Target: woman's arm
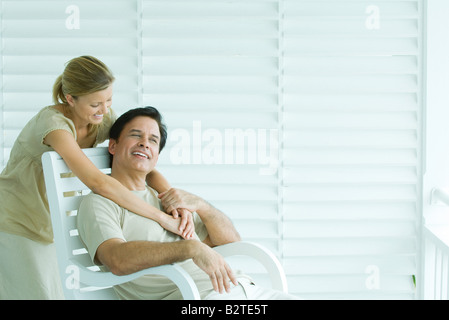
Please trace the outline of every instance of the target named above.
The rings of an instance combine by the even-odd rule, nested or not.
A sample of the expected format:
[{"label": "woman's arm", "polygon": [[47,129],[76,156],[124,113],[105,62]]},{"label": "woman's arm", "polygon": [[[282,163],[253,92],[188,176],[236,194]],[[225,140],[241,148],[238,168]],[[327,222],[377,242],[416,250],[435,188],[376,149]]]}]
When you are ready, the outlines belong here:
[{"label": "woman's arm", "polygon": [[158,193],[162,193],[170,189],[171,188],[170,184],[164,176],[159,172],[155,169],[154,169],[147,175],[146,180],[147,184],[152,188],[156,190]]},{"label": "woman's arm", "polygon": [[72,171],[89,189],[98,194],[113,201],[119,205],[135,213],[158,222],[164,228],[174,233],[182,236],[184,230],[179,231],[180,221],[174,219],[143,200],[137,196],[125,187],[117,180],[103,173],[89,160],[71,134],[64,130],[56,130],[51,132],[45,137],[44,142],[51,147],[61,156]]},{"label": "woman's arm", "polygon": [[[185,238],[189,238],[193,236],[193,232],[195,231],[192,213],[186,209],[178,208],[179,209],[174,209],[170,212],[166,212],[170,214],[176,219],[180,216],[181,218],[181,223],[179,227],[180,231],[184,230],[183,237]],[[172,188],[169,183],[165,177],[159,172],[155,168],[147,175],[146,180],[147,184],[154,189],[160,194],[167,191]]]}]

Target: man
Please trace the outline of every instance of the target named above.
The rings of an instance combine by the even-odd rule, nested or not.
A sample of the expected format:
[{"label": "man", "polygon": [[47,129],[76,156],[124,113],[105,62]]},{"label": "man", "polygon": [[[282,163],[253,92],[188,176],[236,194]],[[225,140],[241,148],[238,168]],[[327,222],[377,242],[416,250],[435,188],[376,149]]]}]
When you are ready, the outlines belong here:
[{"label": "man", "polygon": [[[192,277],[197,286],[202,299],[267,299],[274,298],[285,299],[293,297],[274,290],[268,290],[256,287],[246,275],[234,274],[222,256],[215,252],[211,247],[241,240],[240,236],[227,216],[199,197],[181,190],[172,189],[158,196],[155,191],[146,185],[145,177],[155,167],[160,152],[164,147],[167,134],[159,113],[154,107],[131,109],[116,121],[110,132],[109,151],[112,156],[111,176],[142,198],[156,207],[161,209],[161,201],[165,208],[169,207],[180,206],[193,212],[195,231],[193,239],[185,240],[161,227],[157,222],[132,213],[100,195],[92,194],[85,197],[80,206],[78,213],[78,226],[79,232],[94,262],[104,267],[117,275],[125,275],[147,268],[172,263],[179,263]],[[180,292],[174,284],[166,278],[161,276],[148,275],[114,288],[121,299],[182,299]]]}]

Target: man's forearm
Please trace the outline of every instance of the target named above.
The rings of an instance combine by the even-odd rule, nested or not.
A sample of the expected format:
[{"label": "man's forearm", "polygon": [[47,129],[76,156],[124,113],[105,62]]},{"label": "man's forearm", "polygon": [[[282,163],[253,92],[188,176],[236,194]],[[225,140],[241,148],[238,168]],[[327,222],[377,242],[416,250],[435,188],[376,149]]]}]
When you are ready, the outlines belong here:
[{"label": "man's forearm", "polygon": [[216,246],[238,241],[241,239],[239,234],[235,228],[231,220],[222,212],[213,206],[209,203],[203,199],[203,203],[200,208],[196,211],[201,218],[208,232],[211,245]]},{"label": "man's forearm", "polygon": [[117,275],[124,275],[133,273],[144,269],[167,264],[183,261],[193,257],[195,253],[196,247],[195,240],[188,240],[164,243],[148,241],[135,241],[125,242],[118,240],[115,243],[114,240],[108,240],[99,247],[97,251],[97,258],[101,263],[109,268],[111,272]]},{"label": "man's forearm", "polygon": [[231,270],[222,256],[213,250],[207,245],[197,240],[184,240],[173,242],[163,243],[147,241],[134,241],[126,242],[121,239],[109,239],[101,244],[97,250],[96,259],[109,268],[112,273],[116,275],[125,275],[149,268],[162,265],[183,261],[191,258],[195,264],[205,272],[209,277],[212,283],[214,290],[221,292],[230,290],[230,281],[237,285],[237,281]]}]

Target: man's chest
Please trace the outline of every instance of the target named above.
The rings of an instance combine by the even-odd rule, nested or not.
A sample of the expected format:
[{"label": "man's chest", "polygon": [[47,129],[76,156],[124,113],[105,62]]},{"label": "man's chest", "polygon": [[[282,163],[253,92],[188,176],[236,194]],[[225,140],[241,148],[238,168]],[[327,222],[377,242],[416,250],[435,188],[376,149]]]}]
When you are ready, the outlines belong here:
[{"label": "man's chest", "polygon": [[128,241],[145,241],[168,242],[177,241],[182,239],[182,238],[168,231],[161,227],[159,223],[153,220],[126,211],[121,214],[121,225],[125,239]]}]

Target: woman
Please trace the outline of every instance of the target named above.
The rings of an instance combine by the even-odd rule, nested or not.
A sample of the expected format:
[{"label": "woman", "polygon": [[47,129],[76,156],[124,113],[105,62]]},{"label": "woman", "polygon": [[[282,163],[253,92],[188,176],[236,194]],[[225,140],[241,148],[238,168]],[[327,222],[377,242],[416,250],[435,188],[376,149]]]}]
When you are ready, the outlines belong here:
[{"label": "woman", "polygon": [[[26,125],[18,137],[11,151],[10,158],[0,177],[0,299],[63,299],[61,284],[58,271],[51,223],[43,175],[41,157],[44,152],[54,150],[60,154],[74,174],[93,191],[136,213],[159,222],[166,229],[188,238],[193,234],[193,224],[188,214],[183,212],[182,223],[146,203],[114,179],[103,173],[85,156],[81,149],[95,146],[108,138],[109,129],[117,117],[111,109],[113,75],[103,63],[94,57],[84,56],[69,61],[62,75],[57,78],[53,90],[53,98],[55,105],[44,108]],[[159,192],[169,190],[169,184],[160,173],[154,171],[147,179],[148,184]]]}]

